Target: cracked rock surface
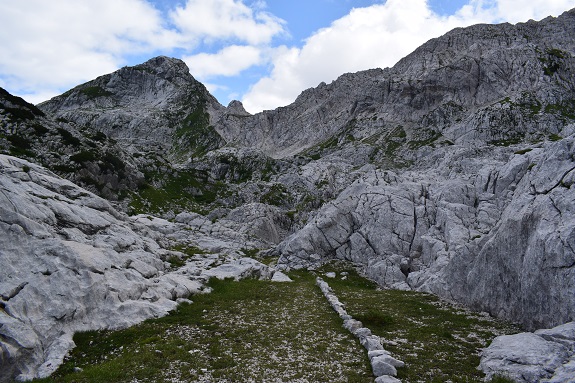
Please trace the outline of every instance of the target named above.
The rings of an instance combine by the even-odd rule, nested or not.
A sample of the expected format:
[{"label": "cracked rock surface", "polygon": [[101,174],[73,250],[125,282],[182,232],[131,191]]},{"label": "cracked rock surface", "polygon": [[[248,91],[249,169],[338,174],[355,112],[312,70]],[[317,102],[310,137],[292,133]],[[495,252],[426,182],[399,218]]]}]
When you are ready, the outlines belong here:
[{"label": "cracked rock surface", "polygon": [[520,383],[535,383],[539,382],[552,383],[559,383],[573,381],[575,374],[575,321],[549,329],[541,329],[531,333],[523,333],[512,335],[498,336],[489,347],[484,350],[479,368],[490,377],[495,374],[503,374]]},{"label": "cracked rock surface", "polygon": [[376,170],[357,180],[333,201],[322,207],[312,221],[278,245],[279,263],[285,268],[304,268],[333,259],[349,260],[360,266],[366,275],[386,287],[424,291],[521,324],[528,329],[549,327],[570,321],[575,317],[575,253],[573,243],[575,233],[573,180],[575,176],[575,135],[564,140],[531,146],[529,152],[516,154],[508,148],[479,150],[459,149],[444,152],[431,167],[399,173]]},{"label": "cracked rock surface", "polygon": [[[11,378],[26,379],[48,376],[58,367],[67,351],[74,346],[72,336],[74,332],[91,330],[124,328],[149,318],[163,316],[176,307],[177,301],[203,291],[205,282],[211,277],[250,277],[270,279],[275,271],[251,258],[243,258],[237,250],[250,241],[236,236],[225,241],[198,232],[193,243],[204,251],[190,257],[170,249],[173,244],[190,244],[190,227],[147,216],[128,217],[116,211],[110,203],[34,164],[0,154],[0,382]],[[184,266],[175,269],[168,261],[172,256],[187,260]]]}]

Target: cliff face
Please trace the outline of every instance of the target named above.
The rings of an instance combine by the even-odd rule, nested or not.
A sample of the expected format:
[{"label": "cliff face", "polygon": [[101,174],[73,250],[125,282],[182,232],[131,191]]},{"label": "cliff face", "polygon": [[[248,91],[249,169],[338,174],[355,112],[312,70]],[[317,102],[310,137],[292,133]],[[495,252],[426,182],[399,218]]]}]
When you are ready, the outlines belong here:
[{"label": "cliff face", "polygon": [[388,171],[375,170],[356,181],[335,199],[322,207],[313,221],[281,243],[275,251],[281,256],[279,263],[292,268],[308,267],[332,259],[349,260],[361,266],[365,274],[377,281],[382,286],[431,292],[447,299],[463,303],[475,309],[517,322],[530,329],[565,323],[575,318],[574,299],[575,253],[570,239],[575,237],[575,223],[571,214],[575,201],[572,187],[575,173],[573,124],[568,137],[558,142],[548,142],[513,151],[506,148],[460,149],[442,150],[430,168],[399,173]]},{"label": "cliff face", "polygon": [[220,118],[218,130],[226,140],[240,145],[260,148],[273,157],[280,158],[304,151],[337,135],[339,145],[355,145],[375,143],[382,146],[387,138],[397,135],[396,129],[400,125],[406,142],[412,142],[406,149],[424,141],[449,141],[457,143],[478,145],[493,142],[539,139],[560,130],[566,114],[572,116],[575,106],[573,96],[573,82],[574,60],[572,55],[575,12],[570,11],[557,18],[515,25],[480,25],[452,31],[444,36],[429,41],[390,69],[376,69],[342,76],[329,85],[323,84],[302,93],[292,105],[248,117],[227,112]]}]

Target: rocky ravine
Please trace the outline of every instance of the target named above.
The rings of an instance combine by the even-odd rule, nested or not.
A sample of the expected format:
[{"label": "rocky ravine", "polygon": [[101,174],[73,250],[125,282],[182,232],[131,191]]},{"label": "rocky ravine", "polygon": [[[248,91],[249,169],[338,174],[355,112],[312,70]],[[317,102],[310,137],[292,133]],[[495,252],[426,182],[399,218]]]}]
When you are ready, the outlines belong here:
[{"label": "rocky ravine", "polygon": [[[74,346],[72,336],[74,332],[96,329],[127,327],[148,318],[162,316],[175,308],[179,300],[204,290],[203,285],[211,276],[272,278],[275,271],[252,259],[246,258],[237,249],[259,245],[239,234],[227,235],[231,230],[211,223],[209,234],[202,230],[202,222],[174,223],[148,216],[129,217],[115,210],[110,203],[34,164],[14,157],[0,155],[0,299],[0,381],[21,380],[47,376],[58,367],[67,351]],[[185,266],[177,268],[172,265],[175,259],[186,260]],[[193,215],[178,216],[179,221],[193,220]],[[196,249],[188,255],[172,249]],[[192,240],[190,230],[195,232]]]}]

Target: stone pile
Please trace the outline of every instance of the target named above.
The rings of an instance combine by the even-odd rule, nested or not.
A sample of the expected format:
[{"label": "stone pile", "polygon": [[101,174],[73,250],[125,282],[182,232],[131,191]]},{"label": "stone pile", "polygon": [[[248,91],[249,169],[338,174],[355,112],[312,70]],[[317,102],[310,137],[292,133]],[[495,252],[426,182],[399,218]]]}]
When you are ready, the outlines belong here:
[{"label": "stone pile", "polygon": [[318,277],[316,283],[332,307],[343,321],[343,326],[355,336],[359,339],[361,345],[367,350],[373,373],[376,376],[375,383],[397,383],[402,381],[394,377],[398,375],[396,368],[405,366],[404,362],[398,360],[391,356],[390,352],[384,349],[380,337],[374,334],[359,321],[351,317],[346,311],[343,304],[339,300],[330,287],[322,278]]}]

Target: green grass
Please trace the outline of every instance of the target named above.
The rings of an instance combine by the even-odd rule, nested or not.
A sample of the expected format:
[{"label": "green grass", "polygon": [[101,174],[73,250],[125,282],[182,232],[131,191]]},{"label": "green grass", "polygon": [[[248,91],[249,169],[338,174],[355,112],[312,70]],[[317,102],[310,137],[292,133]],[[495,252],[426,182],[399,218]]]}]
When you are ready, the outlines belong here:
[{"label": "green grass", "polygon": [[[267,382],[271,381],[294,382],[374,382],[365,351],[354,337],[342,328],[342,321],[331,308],[315,284],[315,276],[305,271],[290,273],[294,283],[274,283],[250,279],[238,282],[211,280],[209,286],[214,290],[210,293],[193,296],[193,304],[181,304],[176,311],[165,317],[146,321],[139,325],[121,331],[93,331],[74,335],[74,341],[77,346],[53,376],[36,382],[106,383],[111,382]],[[384,338],[384,346],[407,365],[397,371],[403,383],[428,382],[482,382],[483,374],[475,368],[479,363],[478,351],[497,334],[514,332],[515,328],[443,303],[431,295],[422,293],[378,290],[374,283],[361,277],[353,270],[330,266],[320,271],[347,271],[346,279],[326,279],[352,316],[360,320],[376,334]],[[494,377],[491,383],[510,383],[506,377]],[[196,248],[177,248],[187,253],[196,253]]]},{"label": "green grass", "polygon": [[203,213],[209,211],[210,204],[214,203],[218,195],[226,191],[226,186],[218,182],[209,181],[207,175],[199,171],[188,170],[180,171],[170,170],[163,174],[154,172],[146,175],[147,182],[138,192],[133,194],[129,207],[130,214],[161,214],[171,210],[177,213],[184,211],[193,211]]},{"label": "green grass", "polygon": [[174,152],[178,157],[182,157],[190,156],[196,158],[205,155],[208,151],[216,149],[222,145],[224,141],[214,128],[209,123],[209,116],[204,106],[205,100],[200,99],[197,106],[190,114],[185,117],[176,131],[174,137]]},{"label": "green grass", "polygon": [[[150,320],[126,330],[90,332],[75,335],[74,340],[77,346],[66,361],[52,377],[36,382],[193,382],[198,381],[221,382],[267,382],[272,381],[295,382],[374,382],[366,355],[356,339],[341,327],[341,322],[315,285],[313,275],[301,273],[291,276],[296,280],[292,283],[279,284],[254,280],[232,281],[211,281],[212,293],[192,297],[194,304],[182,304],[177,311],[164,318]],[[81,372],[74,372],[75,367],[82,368]]]},{"label": "green grass", "polygon": [[428,382],[483,382],[484,374],[476,369],[480,361],[479,353],[496,335],[515,332],[519,330],[514,327],[453,306],[441,301],[433,295],[409,291],[385,290],[378,290],[375,285],[358,276],[354,271],[349,270],[347,278],[326,279],[340,300],[345,304],[348,314],[359,320],[375,334],[384,338],[384,347],[396,357],[406,363],[406,367],[398,369],[398,377],[403,383]]},{"label": "green grass", "polygon": [[514,154],[522,155],[532,151],[532,148],[524,148],[526,149],[522,149],[514,152]]},{"label": "green grass", "polygon": [[172,250],[180,252],[184,255],[183,256],[171,255],[165,260],[170,264],[170,268],[174,270],[184,266],[189,259],[206,254],[208,254],[208,252],[197,247],[188,245],[179,244],[171,248]]},{"label": "green grass", "polygon": [[79,92],[91,99],[100,97],[111,96],[114,94],[104,89],[99,86],[91,86],[80,89],[79,88]]}]

